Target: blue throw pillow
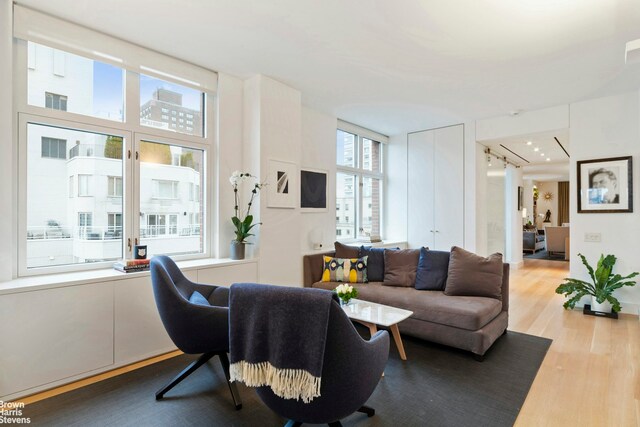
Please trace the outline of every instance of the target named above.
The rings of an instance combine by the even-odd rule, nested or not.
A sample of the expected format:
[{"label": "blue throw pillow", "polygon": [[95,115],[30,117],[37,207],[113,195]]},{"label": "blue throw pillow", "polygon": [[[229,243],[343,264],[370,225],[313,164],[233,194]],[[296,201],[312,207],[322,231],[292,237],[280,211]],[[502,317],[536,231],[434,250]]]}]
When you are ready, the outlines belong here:
[{"label": "blue throw pillow", "polygon": [[209,306],[211,305],[208,301],[203,295],[196,291],[194,291],[191,296],[189,300],[191,303],[200,305]]},{"label": "blue throw pillow", "polygon": [[367,277],[369,282],[383,282],[385,273],[384,250],[398,250],[401,248],[377,248],[360,246],[358,257],[361,258],[368,255],[367,268]]},{"label": "blue throw pillow", "polygon": [[420,256],[416,275],[415,288],[419,290],[444,290],[447,278],[450,252],[442,251],[429,250],[423,247],[420,251]]},{"label": "blue throw pillow", "polygon": [[358,258],[368,256],[367,265],[367,277],[369,282],[382,282],[384,279],[384,248],[376,248],[360,246]]}]

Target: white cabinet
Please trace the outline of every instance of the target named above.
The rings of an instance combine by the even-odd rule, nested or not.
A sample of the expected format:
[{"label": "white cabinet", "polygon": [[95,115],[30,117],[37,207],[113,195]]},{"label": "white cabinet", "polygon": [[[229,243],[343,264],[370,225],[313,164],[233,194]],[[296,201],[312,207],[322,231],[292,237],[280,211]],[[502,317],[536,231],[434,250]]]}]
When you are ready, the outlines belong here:
[{"label": "white cabinet", "polygon": [[411,133],[408,137],[408,200],[407,227],[409,247],[416,248],[423,246],[438,250],[450,250],[451,246],[464,246],[464,125],[446,127]]},{"label": "white cabinet", "polygon": [[[0,401],[10,400],[132,363],[176,349],[163,326],[156,307],[149,273],[110,276],[99,282],[84,282],[73,275],[90,273],[68,273],[68,283],[56,276],[60,282],[45,285],[53,288],[22,288],[0,290],[0,323],[3,335],[0,341]],[[258,282],[258,259],[230,264],[189,266],[182,271],[192,280],[206,283],[227,285],[234,282]]]}]

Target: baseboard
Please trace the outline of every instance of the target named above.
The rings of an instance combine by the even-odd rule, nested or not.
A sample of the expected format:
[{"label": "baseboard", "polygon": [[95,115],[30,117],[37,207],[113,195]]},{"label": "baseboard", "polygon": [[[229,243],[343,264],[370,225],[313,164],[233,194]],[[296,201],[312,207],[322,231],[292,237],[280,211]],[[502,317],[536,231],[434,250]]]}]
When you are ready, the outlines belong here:
[{"label": "baseboard", "polygon": [[522,260],[518,262],[510,262],[509,264],[511,269],[519,269],[523,267],[524,265],[524,261]]}]

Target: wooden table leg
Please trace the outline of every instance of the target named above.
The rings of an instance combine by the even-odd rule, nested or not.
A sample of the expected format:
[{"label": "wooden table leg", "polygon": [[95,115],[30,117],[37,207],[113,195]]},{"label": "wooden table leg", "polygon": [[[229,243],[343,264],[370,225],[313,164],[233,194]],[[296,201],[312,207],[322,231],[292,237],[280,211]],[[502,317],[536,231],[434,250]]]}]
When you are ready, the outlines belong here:
[{"label": "wooden table leg", "polygon": [[407,360],[406,354],[403,345],[400,333],[399,332],[398,326],[399,325],[395,324],[389,327],[391,331],[397,348],[401,359],[403,360]]}]

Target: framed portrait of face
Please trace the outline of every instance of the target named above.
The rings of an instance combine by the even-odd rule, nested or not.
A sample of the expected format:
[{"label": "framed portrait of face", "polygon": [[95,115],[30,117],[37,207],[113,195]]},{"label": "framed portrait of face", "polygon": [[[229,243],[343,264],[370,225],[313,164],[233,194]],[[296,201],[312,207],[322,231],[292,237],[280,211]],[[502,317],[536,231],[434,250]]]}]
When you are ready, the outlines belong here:
[{"label": "framed portrait of face", "polygon": [[633,197],[632,186],[633,182],[632,169],[632,156],[623,157],[577,161],[578,201],[578,213],[612,213],[633,212]]}]

